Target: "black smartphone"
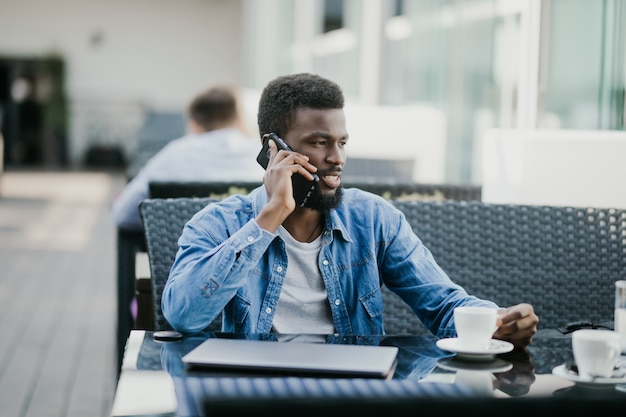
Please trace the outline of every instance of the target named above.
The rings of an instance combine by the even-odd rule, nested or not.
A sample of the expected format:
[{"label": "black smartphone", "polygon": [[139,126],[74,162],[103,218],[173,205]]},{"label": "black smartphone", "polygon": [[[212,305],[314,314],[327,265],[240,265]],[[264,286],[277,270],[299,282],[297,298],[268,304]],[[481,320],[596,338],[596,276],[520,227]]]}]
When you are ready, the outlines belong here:
[{"label": "black smartphone", "polygon": [[[298,207],[303,207],[317,187],[319,179],[316,174],[312,173],[315,180],[311,181],[299,174],[292,175],[293,193],[295,202]],[[274,141],[279,149],[290,151],[292,150],[279,136],[274,133],[270,133],[264,139],[262,148],[257,157],[257,162],[265,169],[267,169],[270,154],[269,143],[270,140]]]}]

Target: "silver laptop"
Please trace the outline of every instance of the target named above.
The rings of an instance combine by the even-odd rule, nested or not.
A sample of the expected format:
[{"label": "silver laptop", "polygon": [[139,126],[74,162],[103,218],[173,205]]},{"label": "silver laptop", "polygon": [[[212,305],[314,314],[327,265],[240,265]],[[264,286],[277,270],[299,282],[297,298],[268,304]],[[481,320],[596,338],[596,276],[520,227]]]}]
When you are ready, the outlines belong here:
[{"label": "silver laptop", "polygon": [[398,348],[391,346],[356,345],[301,342],[296,341],[284,342],[237,339],[227,339],[211,338],[200,344],[181,359],[189,367],[201,367],[205,369],[268,372],[290,373],[300,375],[312,375],[330,377],[361,377],[390,379],[396,369]]}]

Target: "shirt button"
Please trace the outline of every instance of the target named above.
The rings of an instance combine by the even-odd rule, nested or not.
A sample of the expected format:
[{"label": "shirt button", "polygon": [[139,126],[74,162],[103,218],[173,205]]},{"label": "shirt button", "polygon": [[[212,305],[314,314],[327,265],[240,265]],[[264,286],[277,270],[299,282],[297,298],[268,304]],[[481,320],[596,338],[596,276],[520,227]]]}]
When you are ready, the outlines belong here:
[{"label": "shirt button", "polygon": [[252,242],[254,241],[254,237],[252,236],[248,236],[247,239],[248,242]]},{"label": "shirt button", "polygon": [[265,310],[266,313],[269,314],[271,313],[272,309],[269,307],[268,306]]},{"label": "shirt button", "polygon": [[342,303],[341,302],[339,299],[335,299],[334,304],[338,306]]},{"label": "shirt button", "polygon": [[327,266],[329,263],[329,261],[328,260],[324,260],[322,261],[323,265]]},{"label": "shirt button", "polygon": [[282,272],[283,268],[280,266],[278,266],[276,270],[278,271],[276,272]]}]

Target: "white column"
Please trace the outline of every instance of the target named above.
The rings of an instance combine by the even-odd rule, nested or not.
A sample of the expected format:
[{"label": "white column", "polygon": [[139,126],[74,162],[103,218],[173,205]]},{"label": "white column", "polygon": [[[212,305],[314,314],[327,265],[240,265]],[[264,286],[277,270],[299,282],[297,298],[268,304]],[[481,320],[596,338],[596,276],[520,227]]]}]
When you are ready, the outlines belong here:
[{"label": "white column", "polygon": [[518,77],[518,108],[516,126],[518,128],[536,128],[537,116],[538,92],[541,34],[541,12],[542,0],[526,0],[520,16],[520,40],[521,44],[520,53],[520,61]]},{"label": "white column", "polygon": [[363,11],[360,40],[361,44],[360,49],[360,61],[361,75],[360,84],[361,100],[363,104],[368,104],[373,105],[378,104],[379,96],[380,74],[381,39],[382,33],[382,20],[383,4],[382,0],[369,0],[363,3]]},{"label": "white column", "polygon": [[290,53],[293,59],[294,73],[305,72],[310,72],[313,68],[312,41],[318,33],[316,26],[320,23],[319,15],[319,10],[316,6],[316,0],[299,0],[294,3],[294,42],[292,43]]}]

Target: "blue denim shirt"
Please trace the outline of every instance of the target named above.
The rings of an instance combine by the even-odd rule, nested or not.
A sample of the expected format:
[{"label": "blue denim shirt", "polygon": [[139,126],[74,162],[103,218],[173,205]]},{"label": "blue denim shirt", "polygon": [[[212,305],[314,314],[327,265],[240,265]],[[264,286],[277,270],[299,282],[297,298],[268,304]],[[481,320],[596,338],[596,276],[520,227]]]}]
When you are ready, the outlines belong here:
[{"label": "blue denim shirt", "polygon": [[[453,323],[453,307],[469,304],[497,307],[494,303],[468,295],[463,288],[454,283],[438,265],[406,220],[403,213],[382,197],[356,189],[345,189],[341,205],[326,217],[318,263],[326,287],[336,333],[344,334],[384,334],[382,284],[397,293],[413,310],[429,330],[440,337],[456,336]],[[203,330],[223,309],[223,330],[227,332],[256,333],[270,333],[288,263],[284,242],[278,235],[260,228],[254,219],[267,202],[266,190],[261,186],[246,196],[236,195],[209,205],[194,215],[185,226],[179,241],[179,248],[162,296],[162,307],[165,318],[177,331],[192,332]]]}]

